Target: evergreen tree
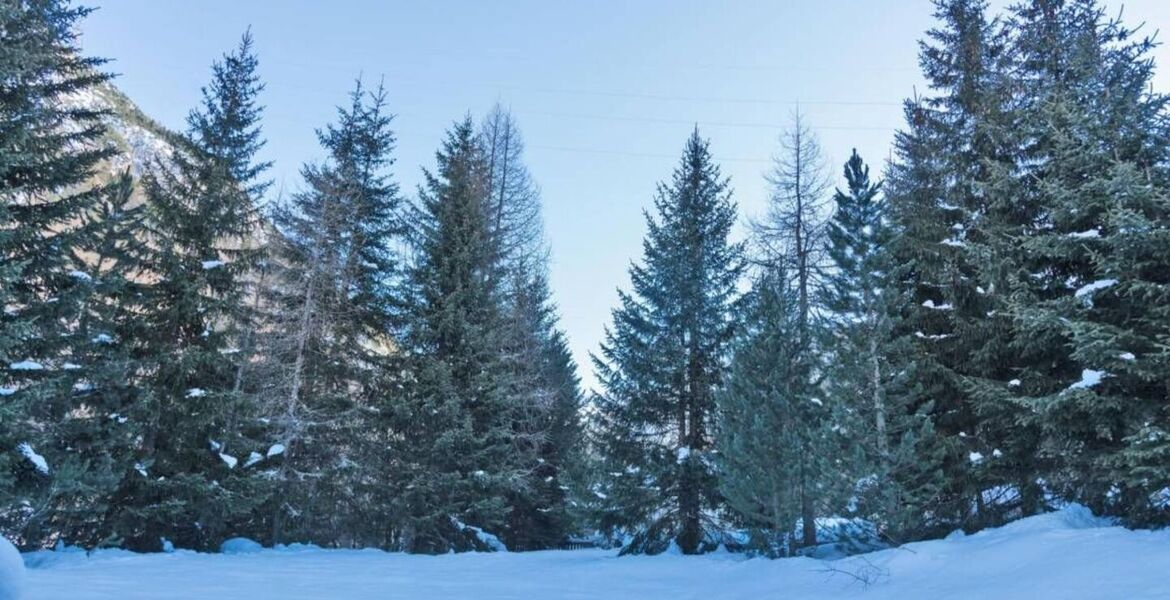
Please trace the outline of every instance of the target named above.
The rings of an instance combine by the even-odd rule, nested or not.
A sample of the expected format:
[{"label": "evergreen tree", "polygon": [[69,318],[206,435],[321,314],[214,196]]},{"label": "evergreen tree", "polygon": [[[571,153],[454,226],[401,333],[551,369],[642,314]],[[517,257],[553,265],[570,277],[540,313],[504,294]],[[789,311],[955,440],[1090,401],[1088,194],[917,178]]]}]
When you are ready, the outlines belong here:
[{"label": "evergreen tree", "polygon": [[880,183],[872,183],[869,178],[869,170],[855,150],[843,169],[849,192],[838,189],[833,197],[835,209],[827,228],[827,254],[831,267],[825,276],[821,294],[821,303],[826,313],[830,338],[826,345],[832,352],[831,371],[827,379],[831,394],[858,415],[871,435],[863,444],[868,455],[884,462],[889,456],[889,409],[886,403],[884,386],[889,377],[888,365],[884,364],[883,347],[889,335],[889,317],[884,295],[887,287],[884,249],[890,235],[885,217],[884,201],[880,195]]},{"label": "evergreen tree", "polygon": [[251,510],[261,499],[262,481],[243,472],[242,457],[260,449],[257,426],[251,418],[255,402],[234,388],[242,326],[246,324],[247,277],[256,271],[263,254],[256,237],[260,231],[259,198],[267,184],[259,178],[268,165],[253,158],[263,145],[259,127],[260,109],[256,99],[261,90],[251,36],[245,33],[238,48],[213,65],[212,83],[203,90],[202,106],[188,117],[188,136],[166,164],[159,164],[143,178],[148,208],[146,223],[152,249],[148,264],[154,281],[146,295],[148,309],[143,317],[150,333],[143,352],[153,360],[148,384],[151,398],[134,417],[144,428],[139,460],[150,471],[150,478],[132,477],[123,482],[120,503],[124,510],[115,520],[119,533],[132,548],[156,550],[164,537],[181,547],[208,548],[230,529],[253,517]]},{"label": "evergreen tree", "polygon": [[938,450],[930,418],[921,407],[899,405],[898,378],[892,367],[902,359],[905,346],[891,339],[894,317],[903,300],[893,283],[889,248],[893,235],[880,185],[870,181],[868,167],[855,152],[844,168],[848,191],[838,190],[834,196],[835,211],[827,232],[829,267],[819,298],[827,319],[825,348],[830,356],[825,385],[836,412],[835,424],[853,433],[844,437],[845,446],[835,451],[845,458],[853,500],[843,508],[875,523],[887,543],[904,541],[936,499],[941,480]]},{"label": "evergreen tree", "polygon": [[715,547],[707,532],[715,524],[703,521],[723,504],[708,459],[713,449],[714,394],[724,383],[738,282],[742,269],[742,246],[728,241],[736,210],[727,181],[712,162],[708,146],[695,129],[689,139],[670,183],[660,184],[655,202],[657,218],[647,216],[649,232],[644,242],[644,264],[631,267],[632,293],[620,292],[621,303],[595,364],[604,392],[598,400],[597,414],[604,473],[611,474],[602,487],[608,507],[602,526],[632,530],[634,538],[623,552],[658,553],[673,544],[689,555]]},{"label": "evergreen tree", "polygon": [[75,108],[66,100],[108,79],[99,69],[104,61],[79,55],[76,25],[90,10],[55,0],[30,1],[0,6],[0,29],[5,33],[0,52],[0,211],[0,276],[3,280],[0,321],[0,526],[31,546],[42,544],[51,534],[48,523],[61,496],[98,483],[85,477],[81,454],[64,443],[61,428],[71,426],[77,403],[72,393],[80,351],[75,318],[92,291],[77,252],[92,231],[85,221],[105,191],[88,183],[99,163],[114,151],[102,142],[101,111]]},{"label": "evergreen tree", "polygon": [[289,539],[328,540],[365,545],[385,545],[387,532],[371,526],[367,518],[380,500],[372,485],[383,473],[378,448],[386,445],[373,411],[398,399],[380,385],[387,375],[392,329],[398,302],[395,288],[400,268],[396,248],[401,233],[398,186],[387,176],[395,141],[382,87],[368,94],[359,82],[350,95],[350,105],[338,109],[337,123],[317,133],[321,145],[329,154],[328,162],[301,169],[308,188],[275,211],[274,222],[281,235],[274,243],[276,280],[267,303],[274,312],[269,330],[263,334],[262,350],[269,362],[265,371],[267,403],[275,436],[272,447],[255,461],[280,463],[273,468],[279,488],[273,499],[272,541],[279,544]]},{"label": "evergreen tree", "polygon": [[528,468],[530,480],[523,493],[509,499],[511,507],[507,528],[500,532],[509,548],[518,550],[546,548],[557,545],[565,539],[569,525],[562,472],[576,460],[580,424],[577,413],[581,401],[575,366],[564,351],[562,335],[557,329],[557,317],[547,281],[548,249],[543,234],[539,192],[523,161],[523,141],[516,121],[507,110],[496,104],[479,127],[478,137],[486,159],[487,196],[486,211],[492,244],[497,251],[496,270],[500,273],[507,335],[504,351],[511,370],[511,396],[526,406],[516,426],[522,437],[533,439],[537,447],[530,455],[535,462]]},{"label": "evergreen tree", "polygon": [[809,395],[808,374],[816,359],[802,343],[798,292],[785,278],[781,268],[765,268],[754,285],[738,339],[726,387],[718,396],[718,447],[719,485],[729,506],[752,533],[753,548],[770,556],[788,556],[804,543],[794,529],[807,510],[807,498],[821,495],[839,467],[830,459],[840,435],[832,430],[828,406],[820,399]]},{"label": "evergreen tree", "polygon": [[133,178],[127,169],[106,185],[99,204],[85,217],[88,234],[74,251],[77,264],[86,266],[74,275],[90,289],[74,320],[74,380],[71,387],[74,407],[68,417],[58,423],[57,445],[76,451],[78,459],[63,462],[80,474],[74,486],[57,486],[61,496],[53,510],[52,530],[66,540],[89,547],[117,544],[120,540],[106,529],[106,520],[119,483],[127,476],[141,476],[142,467],[133,460],[140,426],[129,419],[141,397],[142,361],[139,342],[145,334],[137,317],[142,311],[144,242],[141,238],[143,208],[133,197]]},{"label": "evergreen tree", "polygon": [[[889,348],[895,374],[887,394],[905,415],[929,414],[935,439],[917,439],[924,462],[907,481],[906,494],[933,507],[928,518],[895,533],[899,541],[948,531],[957,526],[976,528],[996,521],[998,513],[986,504],[983,457],[993,458],[997,428],[980,426],[995,421],[979,415],[986,409],[975,388],[981,379],[1011,362],[1010,338],[1003,318],[991,319],[1002,307],[1003,298],[990,295],[985,281],[988,239],[998,222],[986,190],[995,173],[1011,167],[1015,157],[1003,116],[1010,101],[1004,81],[1005,39],[1000,22],[988,20],[983,0],[939,0],[935,12],[942,25],[930,31],[919,58],[934,95],[906,103],[908,131],[898,135],[886,187],[895,235],[889,246],[900,307],[893,323],[894,338]],[[942,482],[934,477],[937,458],[941,458]]]},{"label": "evergreen tree", "polygon": [[1019,328],[1023,360],[1007,382],[999,381],[1003,395],[1024,408],[1022,423],[1039,431],[1042,480],[1059,496],[1141,524],[1170,522],[1166,458],[1170,450],[1170,420],[1166,399],[1166,358],[1163,346],[1168,334],[1168,253],[1164,232],[1170,212],[1166,166],[1170,145],[1165,96],[1151,92],[1153,42],[1116,21],[1105,20],[1100,7],[1090,0],[1062,2],[1036,0],[1013,8],[1016,39],[1013,49],[1021,58],[1020,85],[1031,91],[1017,109],[1026,137],[1027,168],[1019,176],[1016,186],[1033,209],[1017,240],[1029,262],[1017,262],[1010,305],[1014,325]]},{"label": "evergreen tree", "polygon": [[398,501],[404,520],[396,543],[411,552],[439,553],[451,550],[492,549],[479,530],[502,531],[509,511],[508,498],[525,492],[535,444],[514,427],[525,407],[513,394],[512,372],[503,351],[507,341],[497,249],[492,237],[487,208],[488,191],[484,153],[469,118],[455,124],[437,155],[437,171],[427,173],[414,220],[414,263],[408,270],[409,297],[407,334],[404,340],[410,376],[406,403],[399,408],[397,432],[401,449],[395,452],[393,467],[402,479]]},{"label": "evergreen tree", "polygon": [[578,412],[581,400],[576,370],[562,333],[556,327],[556,315],[545,276],[540,270],[526,276],[522,270],[513,275],[523,280],[511,283],[506,313],[507,331],[504,353],[511,367],[512,395],[520,407],[520,418],[515,426],[521,439],[532,440],[532,453],[525,453],[532,462],[527,468],[529,482],[522,492],[509,499],[511,505],[507,528],[501,533],[505,542],[511,550],[528,550],[555,547],[565,540],[572,524],[568,511],[565,485],[578,457],[581,434]]}]

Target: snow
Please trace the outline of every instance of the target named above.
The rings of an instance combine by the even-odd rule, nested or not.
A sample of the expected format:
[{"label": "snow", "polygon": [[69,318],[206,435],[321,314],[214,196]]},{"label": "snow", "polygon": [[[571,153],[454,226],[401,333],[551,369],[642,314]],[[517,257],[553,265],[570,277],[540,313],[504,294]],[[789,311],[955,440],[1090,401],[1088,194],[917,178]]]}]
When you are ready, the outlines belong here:
[{"label": "snow", "polygon": [[978,452],[973,451],[969,453],[969,459],[970,463],[974,464],[978,464],[983,461],[984,455]]},{"label": "snow", "polygon": [[34,450],[30,444],[26,442],[22,442],[17,449],[29,462],[33,464],[37,471],[43,474],[47,475],[50,470],[47,462],[45,458]]},{"label": "snow", "polygon": [[268,450],[266,456],[271,457],[283,454],[287,448],[282,444],[278,443],[272,445]]},{"label": "snow", "polygon": [[224,265],[225,263],[220,260],[207,260],[201,262],[202,269],[207,270],[214,269]]},{"label": "snow", "polygon": [[1068,234],[1068,237],[1076,239],[1088,239],[1097,238],[1101,237],[1101,232],[1099,228],[1094,228],[1094,229],[1078,232]]},{"label": "snow", "polygon": [[0,387],[0,396],[8,396],[14,394],[18,391],[17,388],[11,387]]},{"label": "snow", "polygon": [[1084,389],[1088,389],[1097,385],[1101,382],[1102,378],[1108,375],[1106,372],[1097,370],[1085,369],[1082,372],[1082,376],[1081,380],[1069,386],[1068,390]]},{"label": "snow", "polygon": [[238,463],[238,459],[235,457],[222,452],[217,455],[227,465],[229,469],[233,469]]},{"label": "snow", "polygon": [[260,462],[264,459],[264,456],[254,451],[250,453],[248,458],[245,462],[243,466],[246,468],[254,465]]},{"label": "snow", "polygon": [[98,344],[113,344],[113,338],[107,334],[103,333],[96,336],[92,339],[92,342]]},{"label": "snow", "polygon": [[1080,287],[1074,292],[1074,296],[1080,298],[1098,291],[1112,286],[1118,283],[1118,280],[1114,279],[1104,279],[1102,280],[1098,280]]},{"label": "snow", "polygon": [[1020,379],[1013,379],[1008,382],[1008,386],[1011,387],[1017,387],[1021,385],[1022,383]]},{"label": "snow", "polygon": [[19,600],[22,596],[23,585],[26,577],[25,568],[20,555],[13,545],[4,537],[0,535],[0,600]]},{"label": "snow", "polygon": [[949,303],[940,304],[936,305],[933,301],[928,299],[922,303],[923,307],[934,310],[946,311],[953,310],[953,305]]},{"label": "snow", "polygon": [[229,555],[242,554],[253,554],[264,550],[261,544],[248,538],[242,537],[235,537],[227,540],[222,543],[220,547],[220,553]]},{"label": "snow", "polygon": [[26,360],[9,364],[9,368],[13,370],[43,370],[44,366],[41,364],[30,359],[26,359]]},{"label": "snow", "polygon": [[1136,360],[1136,355],[1130,352],[1124,352],[1118,355],[1120,359],[1126,361],[1132,361]]},{"label": "snow", "polygon": [[200,388],[191,388],[186,391],[186,398],[193,398],[202,397],[206,395],[206,391]]},{"label": "snow", "polygon": [[69,276],[78,280],[87,282],[92,281],[92,277],[88,274],[84,272],[77,270],[73,270],[68,273]]},{"label": "snow", "polygon": [[964,241],[951,238],[940,241],[941,244],[954,247],[965,247],[966,243]]},{"label": "snow", "polygon": [[1024,519],[1001,528],[925,542],[834,561],[799,558],[771,560],[721,552],[703,556],[616,557],[616,550],[474,553],[421,556],[366,550],[326,550],[302,546],[263,550],[248,554],[202,554],[180,550],[172,554],[139,555],[115,550],[101,550],[92,554],[41,552],[27,555],[27,600],[123,600],[131,597],[164,600],[227,598],[298,600],[344,598],[351,600],[443,598],[489,600],[532,598],[555,600],[602,598],[613,600],[653,598],[724,600],[771,598],[884,600],[932,598],[1013,600],[1080,599],[1151,600],[1170,596],[1170,531],[1130,531],[1093,516],[1083,507],[1071,506],[1059,512]]},{"label": "snow", "polygon": [[504,543],[495,535],[487,532],[478,527],[467,525],[455,520],[455,524],[474,533],[477,539],[493,551],[498,552],[509,552]]}]

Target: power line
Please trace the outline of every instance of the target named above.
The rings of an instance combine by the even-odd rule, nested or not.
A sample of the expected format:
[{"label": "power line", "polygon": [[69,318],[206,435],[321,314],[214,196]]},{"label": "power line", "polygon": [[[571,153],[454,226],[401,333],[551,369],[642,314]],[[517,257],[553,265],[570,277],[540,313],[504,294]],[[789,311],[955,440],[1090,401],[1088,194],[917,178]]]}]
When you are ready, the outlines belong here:
[{"label": "power line", "polygon": [[[647,158],[654,158],[677,159],[679,155],[633,152],[604,149],[556,146],[533,144],[526,144],[526,148],[565,152],[621,156]],[[768,159],[742,158],[736,157],[713,157],[718,162],[737,162],[766,164],[773,162]]]},{"label": "power line", "polygon": [[[567,118],[597,120],[603,120],[668,124],[697,124],[702,126],[762,129],[786,129],[790,124],[740,122],[730,122],[678,119],[671,119],[652,117],[637,117],[614,115],[605,115],[570,113],[563,113],[523,109],[515,112],[522,114],[538,115],[559,118]],[[821,130],[864,131],[868,130],[879,131],[896,131],[897,127],[873,126],[811,126],[812,129]]]},{"label": "power line", "polygon": [[510,86],[496,86],[502,89],[550,94],[581,95],[633,98],[674,101],[721,103],[766,104],[795,106],[800,105],[868,106],[901,106],[902,102],[876,101],[828,100],[788,100],[749,98],[712,97],[694,96],[678,96],[658,94],[631,92],[557,88],[534,88]]}]

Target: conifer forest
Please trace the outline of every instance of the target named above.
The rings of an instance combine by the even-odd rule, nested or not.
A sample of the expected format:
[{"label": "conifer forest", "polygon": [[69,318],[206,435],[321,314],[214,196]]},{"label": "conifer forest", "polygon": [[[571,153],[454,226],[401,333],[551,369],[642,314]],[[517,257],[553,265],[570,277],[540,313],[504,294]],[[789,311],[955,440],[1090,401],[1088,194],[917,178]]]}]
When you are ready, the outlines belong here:
[{"label": "conifer forest", "polygon": [[[1074,506],[1128,529],[1159,531],[1170,522],[1170,97],[1155,84],[1156,31],[1089,0],[932,0],[933,26],[920,35],[917,70],[924,83],[900,98],[902,118],[887,154],[846,153],[832,163],[808,114],[792,110],[757,181],[731,180],[703,123],[677,126],[673,170],[644,173],[644,236],[590,360],[575,359],[552,281],[558,242],[543,226],[548,201],[528,160],[520,119],[502,102],[483,112],[454,112],[427,165],[401,163],[394,91],[375,74],[356,72],[328,122],[302,124],[318,141],[293,181],[275,183],[265,127],[269,99],[262,27],[239,32],[238,43],[207,59],[201,94],[180,130],[161,127],[122,94],[111,62],[85,51],[82,34],[93,9],[65,0],[0,0],[0,533],[28,557],[46,549],[225,552],[241,539],[265,548],[295,545],[419,554],[600,548],[618,555],[738,553],[755,558],[851,556],[988,530]],[[740,210],[739,188],[767,188],[763,210]],[[422,169],[417,188],[403,185],[402,173]]]}]

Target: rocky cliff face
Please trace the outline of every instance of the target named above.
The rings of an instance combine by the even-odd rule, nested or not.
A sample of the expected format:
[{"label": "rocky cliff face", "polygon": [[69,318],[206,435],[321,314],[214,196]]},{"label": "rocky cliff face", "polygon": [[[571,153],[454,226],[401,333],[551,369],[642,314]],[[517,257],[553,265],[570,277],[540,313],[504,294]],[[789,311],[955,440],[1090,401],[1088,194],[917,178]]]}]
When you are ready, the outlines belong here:
[{"label": "rocky cliff face", "polygon": [[108,82],[66,98],[65,102],[72,106],[94,110],[103,110],[107,112],[102,122],[107,126],[105,141],[112,144],[118,149],[118,153],[101,165],[96,175],[99,180],[108,178],[129,168],[136,179],[159,161],[164,165],[182,143],[180,136],[170,131],[147,116],[126,96],[111,83]]}]

